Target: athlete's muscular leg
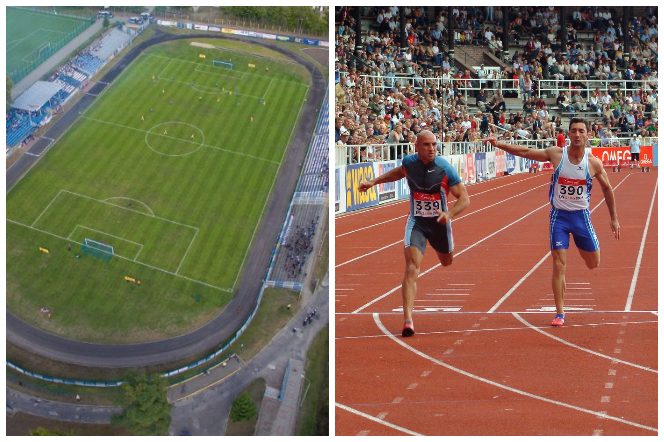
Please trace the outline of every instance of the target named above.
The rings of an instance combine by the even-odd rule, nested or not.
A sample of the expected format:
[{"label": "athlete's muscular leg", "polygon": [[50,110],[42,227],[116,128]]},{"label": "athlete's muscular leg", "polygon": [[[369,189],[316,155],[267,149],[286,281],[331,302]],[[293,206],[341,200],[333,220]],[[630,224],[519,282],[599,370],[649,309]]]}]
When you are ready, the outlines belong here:
[{"label": "athlete's muscular leg", "polygon": [[586,251],[579,249],[579,251],[586,264],[589,269],[593,269],[599,266],[600,260],[600,251],[598,250],[591,252]]},{"label": "athlete's muscular leg", "polygon": [[402,285],[402,292],[404,316],[404,322],[412,321],[412,310],[416,292],[416,281],[420,271],[420,267],[423,255],[418,248],[411,246],[404,249],[406,265],[405,273]]},{"label": "athlete's muscular leg", "polygon": [[564,315],[564,297],[566,286],[565,274],[567,258],[567,249],[555,249],[551,251],[553,260],[553,265],[552,286],[557,313],[560,315]]},{"label": "athlete's muscular leg", "polygon": [[440,261],[441,265],[445,267],[451,265],[453,261],[453,257],[454,253],[452,252],[448,253],[444,253],[436,252]]}]

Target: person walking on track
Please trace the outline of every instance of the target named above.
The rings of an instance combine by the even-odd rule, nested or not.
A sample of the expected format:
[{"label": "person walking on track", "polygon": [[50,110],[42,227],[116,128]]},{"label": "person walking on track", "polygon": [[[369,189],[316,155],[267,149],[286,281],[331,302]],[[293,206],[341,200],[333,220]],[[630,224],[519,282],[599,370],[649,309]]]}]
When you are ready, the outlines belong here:
[{"label": "person walking on track", "polygon": [[620,236],[620,231],[613,189],[600,160],[591,154],[586,147],[588,136],[588,123],[582,118],[571,118],[568,135],[571,143],[569,147],[551,147],[544,149],[531,149],[527,147],[502,143],[491,137],[484,140],[494,146],[514,155],[541,162],[551,161],[554,170],[550,186],[549,195],[552,206],[550,213],[550,245],[553,262],[552,285],[557,314],[551,324],[553,326],[563,326],[565,322],[564,309],[564,298],[566,287],[565,275],[570,233],[588,269],[595,269],[600,264],[600,251],[599,242],[591,222],[589,209],[592,181],[595,177],[602,190],[610,216],[610,228],[617,240]]},{"label": "person walking on track", "polygon": [[[404,324],[402,331],[402,337],[412,336],[415,332],[412,316],[412,312],[416,291],[416,281],[420,272],[420,267],[427,241],[436,252],[442,266],[452,265],[454,247],[452,233],[452,219],[469,206],[469,197],[457,171],[449,162],[437,155],[437,142],[434,134],[429,131],[422,131],[418,134],[415,144],[416,154],[405,156],[401,165],[374,179],[359,184],[358,191],[365,192],[373,186],[406,178],[410,189],[410,213],[407,219],[404,243],[406,267],[402,285]],[[448,195],[450,191],[457,200],[452,209],[448,208]]]}]

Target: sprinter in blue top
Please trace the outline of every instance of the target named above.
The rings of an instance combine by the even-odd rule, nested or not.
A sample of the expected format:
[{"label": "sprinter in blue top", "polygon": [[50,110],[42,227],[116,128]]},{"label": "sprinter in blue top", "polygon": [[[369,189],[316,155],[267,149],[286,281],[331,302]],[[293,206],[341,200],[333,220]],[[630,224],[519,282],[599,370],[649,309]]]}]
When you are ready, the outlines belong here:
[{"label": "sprinter in blue top", "polygon": [[[374,185],[406,178],[410,189],[410,213],[407,219],[404,243],[406,266],[402,287],[404,322],[402,336],[407,337],[415,334],[412,316],[412,310],[416,292],[416,283],[427,240],[436,252],[442,266],[452,265],[453,257],[452,218],[458,215],[469,206],[469,197],[457,171],[442,157],[437,156],[437,140],[431,131],[423,131],[418,134],[415,144],[417,154],[407,156],[402,160],[402,165],[370,181],[361,183],[358,188],[360,192],[365,192]],[[458,199],[452,208],[448,208],[448,196],[450,192]]]}]

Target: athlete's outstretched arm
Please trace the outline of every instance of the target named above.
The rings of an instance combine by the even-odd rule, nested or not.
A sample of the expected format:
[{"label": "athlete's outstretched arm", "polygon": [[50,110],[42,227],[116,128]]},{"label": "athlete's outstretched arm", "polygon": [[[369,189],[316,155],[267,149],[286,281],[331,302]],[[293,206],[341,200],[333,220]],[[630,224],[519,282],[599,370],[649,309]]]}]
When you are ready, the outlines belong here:
[{"label": "athlete's outstretched arm", "polygon": [[533,149],[522,146],[509,144],[497,141],[496,137],[491,137],[484,139],[484,142],[490,142],[495,147],[503,150],[514,155],[533,160],[543,162],[550,161],[551,159],[549,152],[550,148],[544,149]]},{"label": "athlete's outstretched arm", "polygon": [[620,239],[620,228],[618,220],[614,194],[613,189],[609,181],[608,176],[601,162],[596,158],[589,155],[589,161],[593,163],[593,166],[596,171],[595,177],[600,185],[611,217],[610,223],[610,227],[616,239]]},{"label": "athlete's outstretched arm", "polygon": [[367,190],[375,185],[390,182],[396,181],[405,177],[406,176],[402,166],[393,169],[378,177],[368,181],[360,183],[357,189],[361,192],[366,192]]},{"label": "athlete's outstretched arm", "polygon": [[437,210],[439,216],[437,220],[440,224],[446,224],[454,217],[460,214],[468,207],[470,203],[468,194],[463,183],[456,184],[458,185],[450,187],[450,191],[457,199],[457,200],[452,208],[446,212],[444,212]]}]

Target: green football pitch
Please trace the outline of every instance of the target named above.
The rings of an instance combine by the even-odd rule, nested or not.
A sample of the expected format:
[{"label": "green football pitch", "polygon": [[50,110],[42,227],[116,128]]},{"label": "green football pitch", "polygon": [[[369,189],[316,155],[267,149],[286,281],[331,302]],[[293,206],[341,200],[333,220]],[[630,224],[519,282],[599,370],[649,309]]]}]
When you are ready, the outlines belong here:
[{"label": "green football pitch", "polygon": [[91,25],[91,20],[43,12],[12,8],[6,8],[6,74],[11,75],[16,83],[39,64],[44,61],[58,49],[65,45],[84,30]]},{"label": "green football pitch", "polygon": [[[113,82],[44,157],[7,195],[7,306],[20,318],[53,332],[77,338],[108,342],[128,342],[166,337],[201,325],[213,317],[232,297],[251,244],[271,194],[277,176],[309,87],[309,76],[305,69],[278,56],[253,55],[252,46],[213,40],[197,40],[203,47],[184,41],[164,43],[147,49]],[[113,246],[113,259],[107,263],[81,252],[81,244],[87,239]],[[141,280],[141,286],[125,282],[124,275]],[[39,312],[43,306],[53,313],[51,319]],[[218,66],[213,59],[230,63]]]}]

